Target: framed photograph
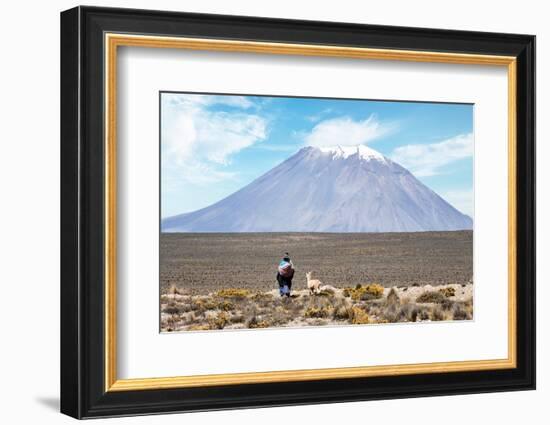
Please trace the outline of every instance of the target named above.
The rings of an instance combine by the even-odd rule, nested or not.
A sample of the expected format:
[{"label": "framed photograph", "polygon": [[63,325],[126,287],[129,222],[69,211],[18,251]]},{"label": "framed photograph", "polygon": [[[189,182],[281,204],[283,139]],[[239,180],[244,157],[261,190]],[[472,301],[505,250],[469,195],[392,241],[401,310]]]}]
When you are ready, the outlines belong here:
[{"label": "framed photograph", "polygon": [[61,250],[61,412],[82,418],[535,389],[535,36],[107,8],[79,7],[61,13]]}]

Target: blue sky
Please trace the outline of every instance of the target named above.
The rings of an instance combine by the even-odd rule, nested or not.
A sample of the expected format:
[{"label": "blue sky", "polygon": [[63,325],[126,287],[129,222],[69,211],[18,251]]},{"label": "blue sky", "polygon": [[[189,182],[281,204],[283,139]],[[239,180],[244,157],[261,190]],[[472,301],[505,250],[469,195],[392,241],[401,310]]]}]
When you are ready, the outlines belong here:
[{"label": "blue sky", "polygon": [[473,216],[473,105],[433,103],[331,99],[161,93],[161,212],[162,218],[206,207],[243,187],[305,146],[367,145],[402,165],[410,171],[421,181],[465,214]]}]

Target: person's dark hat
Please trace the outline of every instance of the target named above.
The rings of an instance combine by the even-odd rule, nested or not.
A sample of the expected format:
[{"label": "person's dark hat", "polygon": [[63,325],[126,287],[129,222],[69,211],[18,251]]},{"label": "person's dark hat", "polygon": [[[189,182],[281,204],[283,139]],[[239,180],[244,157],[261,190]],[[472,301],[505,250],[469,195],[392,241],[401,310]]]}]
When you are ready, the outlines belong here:
[{"label": "person's dark hat", "polygon": [[284,261],[290,261],[290,257],[288,252],[286,252],[283,258]]}]

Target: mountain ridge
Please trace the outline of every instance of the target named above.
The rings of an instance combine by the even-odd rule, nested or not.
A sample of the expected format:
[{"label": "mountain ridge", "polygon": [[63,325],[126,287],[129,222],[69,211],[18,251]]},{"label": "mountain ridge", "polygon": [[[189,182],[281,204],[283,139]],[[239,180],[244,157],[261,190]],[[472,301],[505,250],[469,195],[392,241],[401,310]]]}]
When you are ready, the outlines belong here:
[{"label": "mountain ridge", "polygon": [[396,232],[458,230],[472,229],[472,219],[455,209],[436,193],[418,180],[405,168],[371,148],[363,145],[351,146],[336,146],[328,148],[305,147],[244,187],[214,204],[199,210],[162,219],[161,226],[162,232]]}]

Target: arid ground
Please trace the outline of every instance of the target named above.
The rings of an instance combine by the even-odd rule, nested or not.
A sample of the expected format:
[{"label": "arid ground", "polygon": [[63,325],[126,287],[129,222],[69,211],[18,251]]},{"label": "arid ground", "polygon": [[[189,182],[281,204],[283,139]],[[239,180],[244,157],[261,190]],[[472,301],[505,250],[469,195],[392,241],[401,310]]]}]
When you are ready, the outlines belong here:
[{"label": "arid ground", "polygon": [[305,272],[313,270],[313,277],[335,287],[344,287],[375,282],[387,287],[395,286],[460,284],[469,282],[472,277],[472,231],[451,232],[391,233],[337,234],[302,233],[230,234],[165,233],[160,236],[160,274],[161,288],[165,289],[174,284],[189,294],[206,294],[230,287],[236,287],[265,292],[276,287],[275,277],[278,263],[285,252],[289,252],[296,269],[293,287],[302,289],[306,288]]},{"label": "arid ground", "polygon": [[[346,324],[382,323],[433,320],[467,320],[472,318],[472,231],[444,232],[337,234],[326,233],[182,234],[160,234],[161,330],[168,331]],[[294,297],[285,301],[278,297],[275,277],[279,259],[284,252],[290,253],[296,269],[292,290]],[[305,274],[313,270],[313,278],[321,280],[323,284],[321,293],[312,295],[307,292]]]}]

